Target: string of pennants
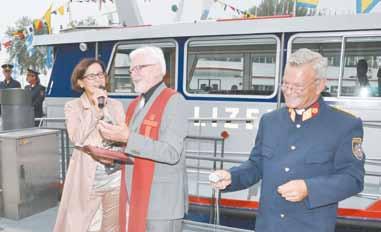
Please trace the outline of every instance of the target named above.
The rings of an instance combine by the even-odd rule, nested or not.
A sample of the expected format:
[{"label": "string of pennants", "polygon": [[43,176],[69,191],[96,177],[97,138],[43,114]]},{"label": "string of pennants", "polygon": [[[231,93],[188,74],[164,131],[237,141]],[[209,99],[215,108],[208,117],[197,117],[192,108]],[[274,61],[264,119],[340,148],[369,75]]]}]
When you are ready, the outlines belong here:
[{"label": "string of pennants", "polygon": [[114,3],[114,0],[70,0],[70,2],[79,3],[97,3],[98,1],[99,5],[99,10],[103,9],[102,8],[102,3],[105,4],[107,2]]},{"label": "string of pennants", "polygon": [[62,16],[66,14],[69,10],[68,4],[72,2],[84,3],[89,2],[95,2],[93,3],[99,2],[101,9],[101,4],[108,2],[114,3],[114,0],[70,0],[59,7],[53,8],[52,4],[45,12],[42,18],[34,19],[32,24],[21,30],[16,31],[12,33],[12,36],[4,36],[1,40],[1,45],[0,50],[4,48],[6,49],[11,47],[16,39],[25,41],[27,47],[33,40],[33,36],[36,32],[38,33],[42,31],[44,27],[46,28],[48,33],[52,33],[51,20],[52,15],[57,15]]},{"label": "string of pennants", "polygon": [[108,1],[112,3],[115,1],[113,0],[70,0],[70,2],[81,2],[79,3],[86,2],[95,2],[93,3],[101,1],[104,3],[106,3]]},{"label": "string of pennants", "polygon": [[[39,33],[45,28],[49,34],[52,32],[51,23],[51,18],[52,14],[59,15],[64,15],[67,10],[64,4],[58,7],[53,9],[51,5],[45,12],[42,18],[34,19],[31,24],[24,28],[13,32],[9,37],[9,35],[5,36],[1,39],[1,44],[0,48],[3,49],[3,48],[8,49],[12,47],[16,43],[21,41],[24,45],[27,51],[29,57],[32,57],[35,52],[35,48],[33,46],[33,38],[35,33]],[[53,65],[52,56],[52,48],[48,47],[45,61],[45,65],[49,68]]]},{"label": "string of pennants", "polygon": [[221,0],[214,0],[214,2],[220,4],[223,8],[225,12],[228,9],[235,12],[239,15],[241,15],[245,17],[246,18],[255,17],[254,15],[250,14],[250,12],[242,10],[232,5],[228,4]]},{"label": "string of pennants", "polygon": [[23,29],[13,32],[11,37],[7,36],[2,39],[1,46],[4,48],[10,48],[15,40],[22,40],[26,42],[27,44],[30,40],[32,43],[33,39],[32,38],[36,31],[37,32],[41,32],[44,26],[45,26],[49,34],[50,32],[51,34],[51,15],[53,14],[64,15],[65,13],[65,6],[63,5],[57,8],[53,10],[52,11],[52,6],[49,7],[45,13],[42,18],[36,19],[33,20],[32,24],[28,26]]}]

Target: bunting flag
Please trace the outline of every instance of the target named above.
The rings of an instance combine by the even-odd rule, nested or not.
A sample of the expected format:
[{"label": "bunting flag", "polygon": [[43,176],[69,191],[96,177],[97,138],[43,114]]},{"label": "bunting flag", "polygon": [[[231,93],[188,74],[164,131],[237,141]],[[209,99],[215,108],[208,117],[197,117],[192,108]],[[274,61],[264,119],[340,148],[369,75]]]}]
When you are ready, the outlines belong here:
[{"label": "bunting flag", "polygon": [[203,3],[203,11],[201,16],[201,20],[206,20],[208,17],[210,9],[214,2],[213,0],[204,0]]},{"label": "bunting flag", "polygon": [[43,23],[42,20],[38,19],[35,19],[33,22],[34,31],[38,31],[37,32],[41,31],[43,27]]},{"label": "bunting flag", "polygon": [[310,9],[316,8],[319,3],[319,0],[296,0],[296,6],[299,7],[308,8],[312,8]]},{"label": "bunting flag", "polygon": [[53,47],[49,46],[48,48],[47,46],[47,52],[45,62],[45,66],[46,64],[47,68],[52,68],[53,66]]},{"label": "bunting flag", "polygon": [[32,24],[28,26],[25,28],[26,33],[29,34],[34,34],[34,25]]},{"label": "bunting flag", "polygon": [[64,5],[63,5],[59,7],[55,10],[57,11],[59,15],[64,15],[65,11],[65,9]]},{"label": "bunting flag", "polygon": [[33,34],[28,34],[26,38],[25,43],[26,49],[29,57],[33,56],[35,50],[32,44],[33,44]]},{"label": "bunting flag", "polygon": [[7,40],[6,40],[2,42],[2,46],[7,49],[11,47],[13,42],[11,42],[13,41],[9,39]]},{"label": "bunting flag", "polygon": [[213,1],[219,3],[223,8],[225,12],[228,7],[231,11],[238,13],[236,14],[241,15],[242,15],[246,18],[248,18],[255,17],[255,16],[251,14],[247,11],[245,11],[241,10],[236,7],[232,5],[227,4],[221,0],[215,0]]},{"label": "bunting flag", "polygon": [[51,21],[52,7],[51,5],[45,13],[43,17],[43,19],[45,22],[47,26],[48,32],[50,35],[51,31]]},{"label": "bunting flag", "polygon": [[24,30],[17,30],[19,31],[12,32],[12,35],[17,38],[21,40],[24,40],[25,38]]},{"label": "bunting flag", "polygon": [[356,12],[359,13],[368,13],[381,1],[379,0],[356,0]]}]

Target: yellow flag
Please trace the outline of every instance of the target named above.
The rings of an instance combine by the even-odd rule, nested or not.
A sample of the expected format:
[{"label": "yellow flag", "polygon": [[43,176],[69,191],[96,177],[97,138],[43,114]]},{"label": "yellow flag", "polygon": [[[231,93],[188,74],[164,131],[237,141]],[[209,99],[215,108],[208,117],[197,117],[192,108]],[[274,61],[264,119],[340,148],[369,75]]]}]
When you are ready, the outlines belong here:
[{"label": "yellow flag", "polygon": [[65,7],[63,5],[58,8],[57,9],[57,10],[60,15],[64,15],[65,11]]},{"label": "yellow flag", "polygon": [[296,5],[297,7],[310,8],[316,8],[319,3],[319,0],[296,0]]},{"label": "yellow flag", "polygon": [[379,0],[356,0],[356,12],[359,13],[370,13],[370,11],[381,1]]},{"label": "yellow flag", "polygon": [[51,10],[52,6],[51,5],[45,13],[43,17],[44,20],[48,28],[48,32],[50,35],[51,31]]}]

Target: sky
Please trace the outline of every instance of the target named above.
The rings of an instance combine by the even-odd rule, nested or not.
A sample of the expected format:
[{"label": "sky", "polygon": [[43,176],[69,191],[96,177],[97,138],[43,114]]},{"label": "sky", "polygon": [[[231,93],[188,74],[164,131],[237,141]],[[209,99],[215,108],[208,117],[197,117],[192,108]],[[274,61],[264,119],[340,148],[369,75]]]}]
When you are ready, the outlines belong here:
[{"label": "sky", "polygon": [[[42,17],[47,9],[52,3],[53,9],[63,5],[70,0],[0,0],[3,2],[7,2],[5,7],[0,7],[0,35],[3,34],[8,25],[14,25],[15,21],[23,16],[27,16],[33,19]],[[146,19],[153,21],[154,17],[156,22],[164,18],[170,18],[174,13],[171,9],[172,5],[178,4],[181,0],[135,0],[138,4]],[[98,4],[94,3],[74,3],[81,0],[74,0],[71,5],[73,18],[84,18],[88,16],[99,15]],[[319,7],[336,9],[339,11],[347,11],[354,9],[356,0],[320,0]],[[263,0],[217,0],[217,2],[222,2],[240,9],[245,10],[261,2]],[[234,16],[234,12],[222,9],[221,4],[214,3],[210,11],[214,11],[214,15]],[[196,8],[201,7],[206,0],[183,0],[187,11],[192,12],[192,8]],[[66,16],[59,16],[53,15],[52,21],[57,25],[64,24],[69,20]],[[115,10],[107,0],[107,4],[103,6],[103,13],[108,10]],[[377,11],[381,10],[381,6],[377,6],[374,10]],[[157,14],[168,16],[166,17],[157,18]],[[118,0],[122,2],[126,0]]]},{"label": "sky", "polygon": [[[152,24],[171,23],[176,16],[176,12],[172,9],[174,5],[178,6],[180,1],[183,1],[184,5],[182,17],[181,19],[185,21],[193,21],[195,17],[199,17],[207,1],[211,3],[209,17],[226,18],[237,17],[236,13],[228,8],[224,10],[223,3],[241,10],[247,10],[253,6],[261,3],[264,0],[135,0],[141,12],[145,24]],[[70,0],[0,0],[4,3],[0,9],[0,43],[4,38],[5,32],[9,26],[14,26],[16,21],[23,16],[27,16],[32,19],[37,19],[42,18],[47,9],[52,5],[53,10],[65,4]],[[90,2],[78,3],[82,0],[71,0],[74,1],[70,4],[71,14],[65,13],[63,16],[59,15],[52,15],[52,24],[54,32],[58,34],[61,24],[65,29],[69,21],[69,17],[72,20],[80,20],[91,16],[97,18],[98,23],[103,25],[108,22],[105,14],[116,11],[115,6],[110,0],[106,0],[106,3],[102,5],[102,10],[99,12],[99,3]],[[324,9],[330,9],[337,14],[352,13],[355,11],[355,4],[356,0],[320,0],[319,8]],[[0,65],[7,61],[7,55],[4,50],[0,52]],[[375,12],[381,12],[381,2],[372,10]],[[115,1],[133,1],[131,0],[112,0]]]},{"label": "sky", "polygon": [[[26,16],[33,20],[34,19],[41,19],[50,6],[51,4],[53,10],[63,5],[69,1],[67,0],[1,0],[2,2],[7,1],[6,6],[8,7],[0,7],[0,42],[7,39],[5,33],[9,26],[14,27],[16,22],[17,21],[24,16]],[[103,5],[103,10],[99,12],[99,5],[95,3],[72,3],[70,7],[72,12],[70,16],[71,16],[72,20],[78,20],[83,19],[90,16],[95,16],[99,18],[105,18],[101,16],[106,13],[111,11],[115,11],[115,6],[108,3]],[[65,13],[63,16],[59,15],[52,15],[52,27],[57,34],[59,31],[60,25],[66,26],[69,21],[69,14]],[[7,55],[4,50],[0,52],[0,64],[1,64],[7,61]]]},{"label": "sky", "polygon": [[[1,0],[2,2],[6,1],[6,7],[0,7],[0,39],[3,37],[4,33],[9,25],[14,25],[15,22],[23,16],[27,16],[33,19],[41,18],[51,4],[54,9],[68,2],[70,0]],[[172,6],[178,4],[181,0],[135,0],[138,4],[146,23],[156,24],[162,22],[166,22],[174,16],[175,12],[172,11]],[[108,0],[107,4],[103,4],[103,8],[102,13],[98,10],[100,6],[96,3],[75,3],[79,0],[74,0],[71,4],[72,13],[71,16],[73,20],[84,18],[88,16],[98,16],[98,20],[105,13],[115,10],[115,6]],[[263,0],[217,0],[217,3],[211,5],[210,14],[215,17],[221,16],[224,17],[234,16],[235,12],[228,10],[224,10],[222,6],[218,2],[223,2],[242,10],[246,10],[259,3]],[[339,12],[348,12],[354,9],[356,0],[320,0],[319,7],[335,9]],[[183,0],[185,8],[184,15],[188,14],[192,15],[184,17],[186,19],[194,16],[194,13],[202,8],[204,2],[209,0]],[[59,25],[66,25],[69,20],[66,13],[64,16],[52,15],[53,25],[58,32]],[[379,3],[373,11],[381,11],[381,3]]]}]

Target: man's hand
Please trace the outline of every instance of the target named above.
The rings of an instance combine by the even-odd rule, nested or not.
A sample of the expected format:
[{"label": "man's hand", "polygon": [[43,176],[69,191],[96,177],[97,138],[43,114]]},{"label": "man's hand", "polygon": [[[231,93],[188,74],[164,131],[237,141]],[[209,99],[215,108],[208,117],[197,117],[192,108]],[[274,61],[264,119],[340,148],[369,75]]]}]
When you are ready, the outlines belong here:
[{"label": "man's hand", "polygon": [[219,179],[215,182],[211,181],[210,184],[211,184],[213,188],[220,189],[220,190],[224,189],[229,185],[231,184],[231,176],[230,172],[229,172],[225,170],[218,170],[212,173],[212,174],[217,176],[218,178]]},{"label": "man's hand", "polygon": [[297,202],[301,201],[307,197],[308,195],[308,191],[307,186],[304,180],[293,180],[279,186],[277,190],[280,195],[288,201],[293,202]]},{"label": "man's hand", "polygon": [[122,126],[114,125],[107,123],[103,121],[99,121],[98,128],[103,138],[104,138],[107,140],[118,142],[126,143],[128,139],[129,135],[129,129],[127,126],[123,125]]}]

